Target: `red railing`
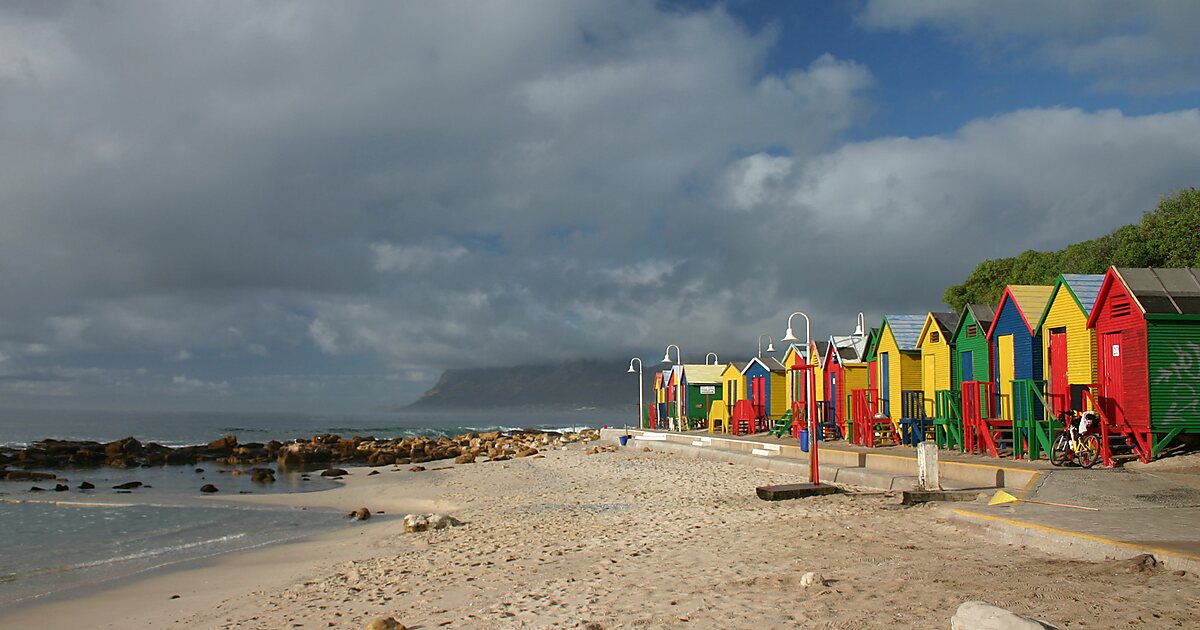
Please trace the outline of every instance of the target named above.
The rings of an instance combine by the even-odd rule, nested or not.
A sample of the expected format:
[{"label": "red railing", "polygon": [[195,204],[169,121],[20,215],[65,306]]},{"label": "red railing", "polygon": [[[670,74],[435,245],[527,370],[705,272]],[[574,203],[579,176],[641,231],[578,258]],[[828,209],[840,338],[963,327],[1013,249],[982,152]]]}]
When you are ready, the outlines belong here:
[{"label": "red railing", "polygon": [[851,443],[862,446],[874,446],[874,427],[875,417],[878,412],[878,388],[873,388],[852,390],[851,410],[852,414],[852,428]]},{"label": "red railing", "polygon": [[[1110,427],[1120,429],[1117,425],[1108,415],[1092,393],[1091,388],[1099,388],[1094,385],[1088,389],[1084,389],[1083,394],[1092,407],[1100,417],[1101,429],[1101,453],[1103,464],[1107,467],[1112,467],[1114,463],[1110,441]],[[1132,438],[1134,450],[1142,462],[1149,463],[1152,458],[1152,437],[1144,437],[1145,432],[1138,432],[1126,419],[1122,419],[1125,426],[1122,432]]]},{"label": "red railing", "polygon": [[999,457],[999,448],[997,442],[996,430],[1002,426],[1011,426],[1011,422],[992,418],[993,412],[992,406],[991,383],[980,381],[963,381],[962,386],[962,406],[964,437],[964,449],[968,452],[985,452],[994,457]]}]

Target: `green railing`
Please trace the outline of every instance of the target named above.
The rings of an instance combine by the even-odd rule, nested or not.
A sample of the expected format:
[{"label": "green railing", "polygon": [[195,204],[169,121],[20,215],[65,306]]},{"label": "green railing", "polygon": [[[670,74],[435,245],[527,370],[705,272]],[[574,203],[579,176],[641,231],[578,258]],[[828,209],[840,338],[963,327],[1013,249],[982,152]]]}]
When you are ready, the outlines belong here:
[{"label": "green railing", "polygon": [[939,448],[946,449],[954,448],[960,451],[964,451],[962,413],[961,408],[961,392],[957,390],[940,390],[935,392],[935,413],[933,421],[935,432],[935,440]]},{"label": "green railing", "polygon": [[1013,425],[1014,429],[1013,450],[1014,458],[1037,459],[1050,453],[1057,422],[1051,415],[1043,393],[1045,385],[1045,380],[1025,379],[1016,379],[1012,381],[1013,387]]}]

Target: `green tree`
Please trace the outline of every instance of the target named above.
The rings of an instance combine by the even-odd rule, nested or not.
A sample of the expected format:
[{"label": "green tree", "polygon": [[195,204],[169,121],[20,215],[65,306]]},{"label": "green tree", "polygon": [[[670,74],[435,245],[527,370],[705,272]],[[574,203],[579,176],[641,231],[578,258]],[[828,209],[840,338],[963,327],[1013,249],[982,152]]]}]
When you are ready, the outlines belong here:
[{"label": "green tree", "polygon": [[1200,267],[1200,189],[1188,188],[1161,199],[1155,210],[1146,213],[1139,224],[1125,225],[1110,234],[1092,240],[1070,245],[1057,252],[1027,251],[1015,257],[983,260],[961,284],[953,285],[944,291],[943,301],[957,311],[969,303],[996,304],[1007,284],[1051,284],[1060,273],[1103,273],[1111,265],[1131,267]]}]

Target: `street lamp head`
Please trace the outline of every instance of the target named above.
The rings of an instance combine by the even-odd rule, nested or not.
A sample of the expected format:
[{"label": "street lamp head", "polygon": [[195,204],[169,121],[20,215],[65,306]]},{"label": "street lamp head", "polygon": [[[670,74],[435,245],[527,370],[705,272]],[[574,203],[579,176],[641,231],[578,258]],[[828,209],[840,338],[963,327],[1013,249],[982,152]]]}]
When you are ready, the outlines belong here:
[{"label": "street lamp head", "polygon": [[669,350],[668,352],[664,354],[664,357],[662,363],[664,364],[668,364],[672,363],[672,362],[669,356]]},{"label": "street lamp head", "polygon": [[774,343],[769,342],[767,347],[766,350],[768,353],[775,352],[776,350],[773,344]]},{"label": "street lamp head", "polygon": [[627,373],[636,373],[636,372],[631,364],[628,370],[627,369]]},{"label": "street lamp head", "polygon": [[858,315],[854,336],[862,337],[865,333],[865,316],[861,311]]},{"label": "street lamp head", "polygon": [[793,329],[789,326],[786,331],[786,332],[781,341],[787,342],[791,342],[798,341],[797,337],[794,334]]}]

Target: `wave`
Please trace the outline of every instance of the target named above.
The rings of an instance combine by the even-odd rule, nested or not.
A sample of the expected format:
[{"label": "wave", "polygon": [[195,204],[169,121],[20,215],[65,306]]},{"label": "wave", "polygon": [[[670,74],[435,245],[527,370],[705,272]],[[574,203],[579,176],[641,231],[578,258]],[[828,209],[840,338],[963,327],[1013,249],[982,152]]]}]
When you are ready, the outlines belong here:
[{"label": "wave", "polygon": [[66,565],[39,568],[17,573],[0,574],[0,583],[11,582],[36,576],[60,574],[119,563],[158,557],[167,554],[238,540],[245,537],[247,533],[236,533],[209,539],[160,547],[122,555],[90,561]]}]

